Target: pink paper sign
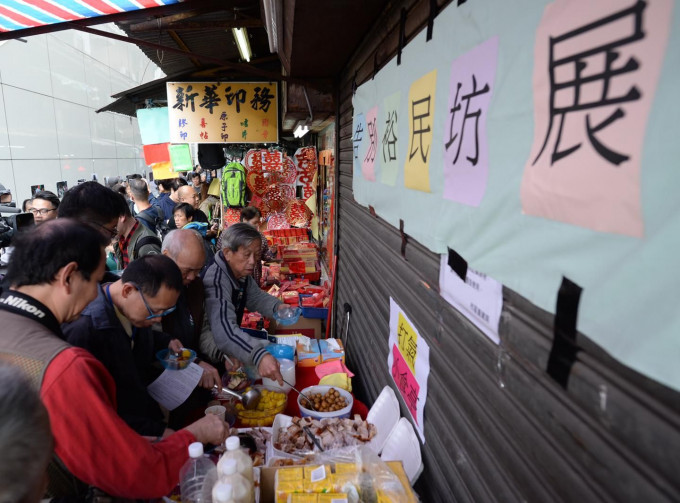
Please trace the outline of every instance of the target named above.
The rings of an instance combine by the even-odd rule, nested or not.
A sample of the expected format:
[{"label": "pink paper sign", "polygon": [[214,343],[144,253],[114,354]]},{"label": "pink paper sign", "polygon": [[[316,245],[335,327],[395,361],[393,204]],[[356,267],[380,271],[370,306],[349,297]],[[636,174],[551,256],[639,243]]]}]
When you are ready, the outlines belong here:
[{"label": "pink paper sign", "polygon": [[536,34],[533,82],[535,127],[532,150],[526,165],[521,188],[522,210],[528,214],[556,220],[600,231],[642,237],[644,231],[640,190],[642,150],[647,119],[659,78],[668,38],[672,0],[640,1],[601,0],[596,2],[557,0],[546,6]]},{"label": "pink paper sign", "polygon": [[488,156],[486,122],[494,85],[498,54],[498,37],[493,37],[453,61],[451,68],[450,90],[444,136],[444,197],[471,206],[479,206],[486,190],[488,174]]},{"label": "pink paper sign", "polygon": [[392,345],[393,355],[393,362],[391,372],[394,380],[416,424],[418,424],[418,419],[417,404],[420,387],[416,379],[413,375],[408,365],[396,345]]},{"label": "pink paper sign", "polygon": [[374,168],[377,149],[378,138],[377,119],[378,108],[376,105],[366,113],[366,135],[365,139],[368,147],[365,155],[362,161],[362,173],[364,178],[369,181],[374,181],[376,180]]}]

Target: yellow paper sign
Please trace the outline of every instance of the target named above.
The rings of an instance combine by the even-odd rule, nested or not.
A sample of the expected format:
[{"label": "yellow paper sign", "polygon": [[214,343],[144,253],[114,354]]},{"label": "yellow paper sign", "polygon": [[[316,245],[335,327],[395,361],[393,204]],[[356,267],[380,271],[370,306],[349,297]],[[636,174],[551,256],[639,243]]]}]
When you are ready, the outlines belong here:
[{"label": "yellow paper sign", "polygon": [[276,83],[266,82],[251,83],[237,82],[169,82],[167,86],[170,134],[171,142],[179,143],[278,143],[278,91]]},{"label": "yellow paper sign", "polygon": [[400,311],[398,317],[398,347],[404,359],[415,376],[415,363],[417,355],[417,347],[418,337],[416,332]]},{"label": "yellow paper sign", "polygon": [[164,162],[156,163],[151,166],[154,178],[154,180],[160,180],[174,178],[179,178],[179,173],[172,170],[172,165],[170,161]]},{"label": "yellow paper sign", "polygon": [[409,116],[409,145],[404,167],[404,183],[405,187],[430,193],[429,172],[429,167],[433,134],[433,122],[435,106],[435,98],[437,71],[435,70],[420,78],[411,85],[408,98]]}]

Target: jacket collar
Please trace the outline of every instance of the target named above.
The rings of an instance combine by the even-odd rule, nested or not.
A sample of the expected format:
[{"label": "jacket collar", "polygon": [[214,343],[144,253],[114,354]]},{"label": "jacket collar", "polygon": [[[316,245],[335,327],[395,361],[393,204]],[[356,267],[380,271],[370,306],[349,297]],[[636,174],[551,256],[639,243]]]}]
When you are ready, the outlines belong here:
[{"label": "jacket collar", "polygon": [[237,280],[223,254],[223,250],[220,250],[215,256],[215,262],[217,265],[229,278],[233,288],[241,288],[241,281]]},{"label": "jacket collar", "polygon": [[83,310],[82,314],[90,317],[92,321],[92,324],[95,329],[109,329],[114,328],[119,324],[113,305],[109,302],[104,290],[105,286],[100,284],[97,298],[93,301]]}]

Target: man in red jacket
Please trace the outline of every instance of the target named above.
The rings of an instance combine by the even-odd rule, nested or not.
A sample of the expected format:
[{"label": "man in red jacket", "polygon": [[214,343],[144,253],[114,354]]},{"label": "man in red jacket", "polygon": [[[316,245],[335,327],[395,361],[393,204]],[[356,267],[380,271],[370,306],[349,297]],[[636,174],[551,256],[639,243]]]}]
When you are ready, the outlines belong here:
[{"label": "man in red jacket", "polygon": [[107,239],[90,227],[69,219],[56,219],[17,236],[6,279],[11,287],[0,294],[0,357],[22,368],[36,386],[49,413],[56,454],[52,462],[49,492],[51,496],[82,497],[88,486],[93,486],[113,496],[141,499],[157,498],[169,493],[178,482],[180,466],[186,461],[188,445],[196,441],[219,444],[226,438],[229,429],[217,416],[209,415],[155,444],[137,434],[116,414],[115,383],[102,364],[87,351],[71,346],[63,340],[59,324],[76,319],[87,304],[95,298],[104,272],[104,247]]}]

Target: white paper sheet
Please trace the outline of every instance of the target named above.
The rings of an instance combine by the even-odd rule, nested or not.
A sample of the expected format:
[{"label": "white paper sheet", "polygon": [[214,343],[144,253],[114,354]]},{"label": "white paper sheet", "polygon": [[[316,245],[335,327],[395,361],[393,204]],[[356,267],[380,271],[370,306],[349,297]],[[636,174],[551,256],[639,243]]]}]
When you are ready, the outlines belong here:
[{"label": "white paper sheet", "polygon": [[502,284],[486,275],[469,268],[468,267],[466,281],[462,280],[448,265],[448,255],[442,255],[440,266],[440,295],[466,317],[496,344],[500,343],[498,332],[499,323],[503,300],[502,295]]},{"label": "white paper sheet", "polygon": [[203,373],[203,369],[195,363],[191,363],[186,369],[180,370],[166,370],[154,381],[147,388],[149,393],[160,405],[169,410],[173,410],[184,402],[197,386]]},{"label": "white paper sheet", "polygon": [[427,397],[427,382],[430,371],[429,356],[429,346],[403,311],[391,297],[390,300],[390,329],[388,345],[388,369],[407,407],[408,412],[415,424],[416,429],[422,442],[425,443],[424,428],[424,410]]}]

